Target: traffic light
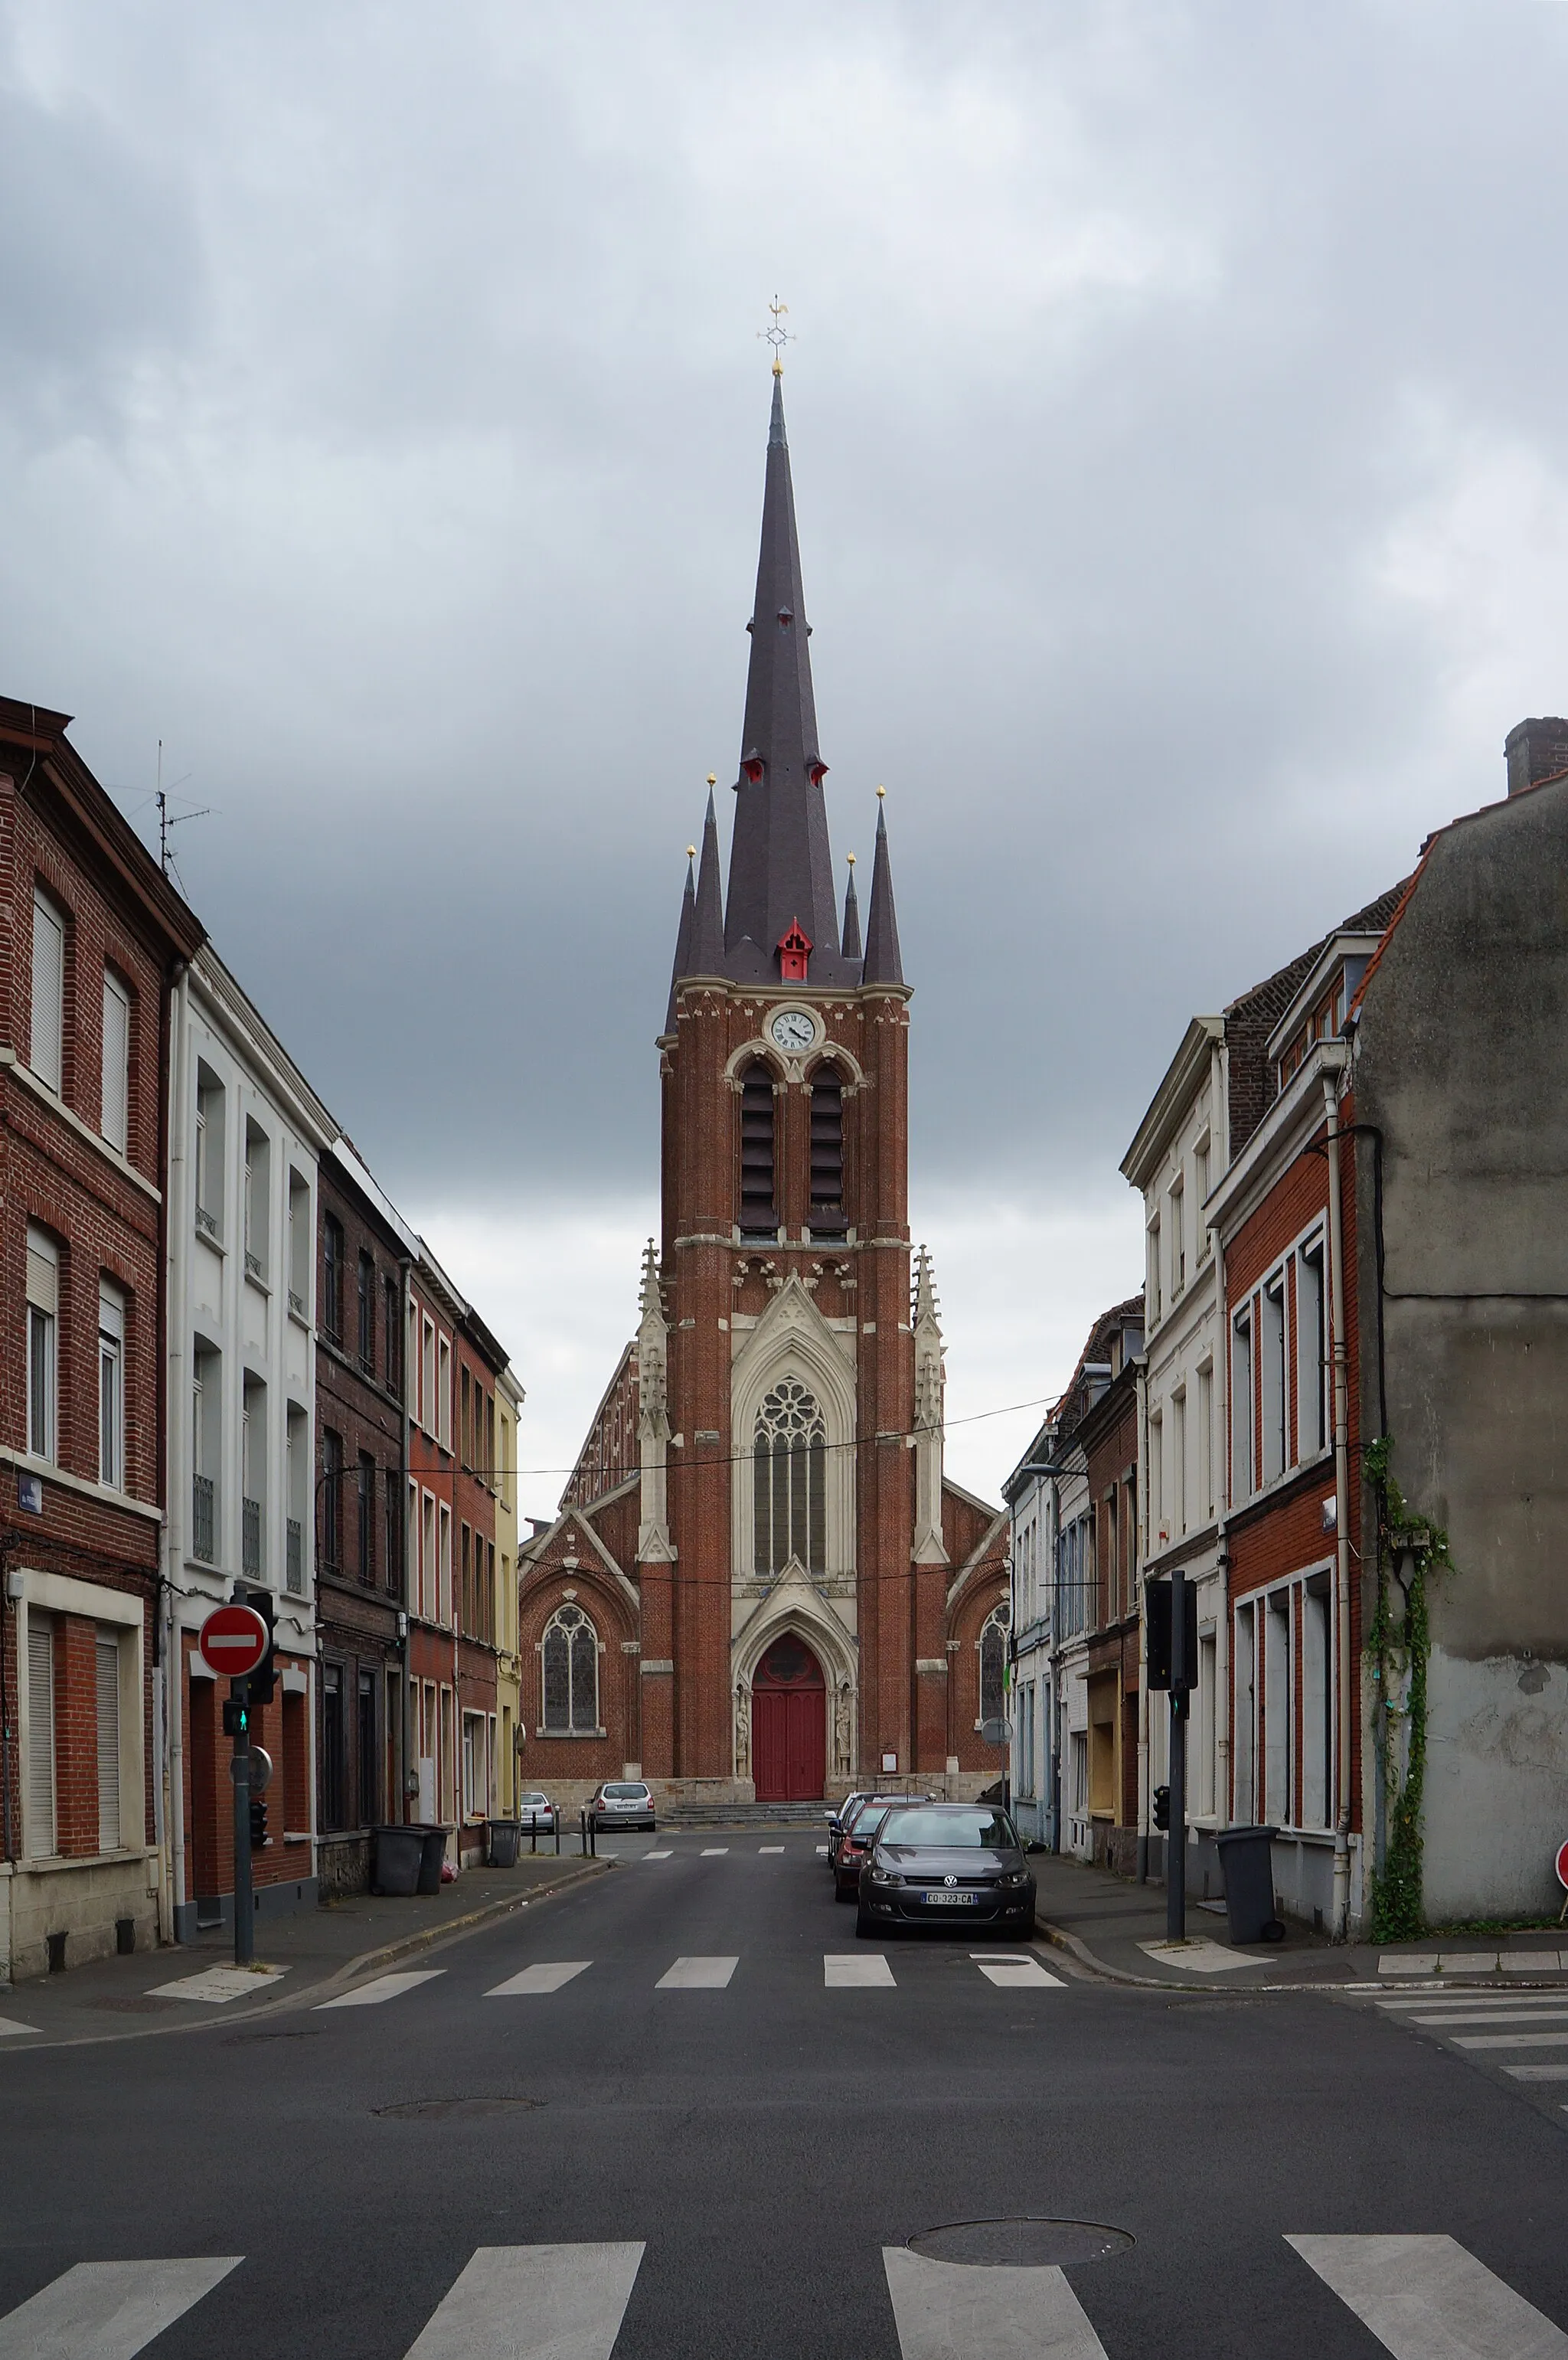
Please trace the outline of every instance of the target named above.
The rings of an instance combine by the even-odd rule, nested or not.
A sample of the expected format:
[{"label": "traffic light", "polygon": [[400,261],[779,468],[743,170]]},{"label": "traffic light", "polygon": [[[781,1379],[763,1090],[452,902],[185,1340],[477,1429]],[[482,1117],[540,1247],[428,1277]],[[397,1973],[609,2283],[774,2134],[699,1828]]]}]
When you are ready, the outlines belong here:
[{"label": "traffic light", "polygon": [[272,1593],[267,1590],[254,1589],[240,1594],[241,1602],[247,1604],[263,1619],[267,1627],[268,1640],[267,1651],[260,1663],[247,1677],[249,1702],[252,1708],[273,1701],[276,1691],[276,1674],[274,1652],[276,1612]]},{"label": "traffic light", "polygon": [[1155,1829],[1162,1833],[1168,1831],[1171,1824],[1171,1797],[1169,1785],[1160,1785],[1153,1789],[1153,1817]]},{"label": "traffic light", "polygon": [[249,1722],[248,1709],[243,1697],[233,1695],[222,1704],[222,1726],[224,1736],[234,1737],[245,1734]]},{"label": "traffic light", "polygon": [[1197,1684],[1197,1600],[1195,1585],[1184,1580],[1181,1585],[1183,1600],[1182,1629],[1173,1628],[1173,1585],[1170,1580],[1150,1577],[1145,1583],[1147,1685],[1150,1691],[1190,1692]]},{"label": "traffic light", "polygon": [[253,1853],[264,1848],[267,1842],[267,1808],[265,1795],[252,1792],[249,1802],[250,1839]]}]

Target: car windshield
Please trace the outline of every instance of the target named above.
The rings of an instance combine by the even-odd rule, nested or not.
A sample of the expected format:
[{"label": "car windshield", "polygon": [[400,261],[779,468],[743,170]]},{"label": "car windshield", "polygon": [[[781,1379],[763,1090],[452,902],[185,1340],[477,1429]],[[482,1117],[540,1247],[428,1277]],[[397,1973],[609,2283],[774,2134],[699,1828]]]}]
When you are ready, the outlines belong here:
[{"label": "car windshield", "polygon": [[523,1807],[542,1806],[548,1802],[548,1797],[541,1792],[527,1793],[522,1798]]},{"label": "car windshield", "polygon": [[886,1841],[896,1845],[938,1849],[1018,1849],[1018,1837],[1003,1811],[984,1807],[967,1808],[948,1807],[890,1810],[885,1815],[881,1831]]},{"label": "car windshield", "polygon": [[604,1790],[607,1797],[617,1799],[641,1799],[648,1791],[644,1786],[626,1784],[610,1784]]}]

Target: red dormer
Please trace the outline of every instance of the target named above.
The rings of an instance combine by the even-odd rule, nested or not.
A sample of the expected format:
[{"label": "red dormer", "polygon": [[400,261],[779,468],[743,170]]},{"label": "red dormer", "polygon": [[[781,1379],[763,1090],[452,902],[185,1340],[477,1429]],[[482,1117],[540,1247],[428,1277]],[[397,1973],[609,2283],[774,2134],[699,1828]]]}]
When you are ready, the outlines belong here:
[{"label": "red dormer", "polygon": [[807,980],[809,957],[813,946],[796,917],[781,937],[778,945],[781,979],[803,982]]}]

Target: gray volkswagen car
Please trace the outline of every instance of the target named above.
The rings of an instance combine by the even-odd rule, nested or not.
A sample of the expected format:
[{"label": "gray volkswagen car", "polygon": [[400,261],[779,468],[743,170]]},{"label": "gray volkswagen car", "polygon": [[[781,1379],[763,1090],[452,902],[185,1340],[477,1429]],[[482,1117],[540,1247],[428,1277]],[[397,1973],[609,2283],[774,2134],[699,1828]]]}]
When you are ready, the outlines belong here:
[{"label": "gray volkswagen car", "polygon": [[887,1809],[859,1874],[856,1935],[869,1939],[904,1927],[943,1925],[1025,1938],[1033,1930],[1036,1890],[1023,1843],[1007,1813],[994,1804],[926,1803]]}]

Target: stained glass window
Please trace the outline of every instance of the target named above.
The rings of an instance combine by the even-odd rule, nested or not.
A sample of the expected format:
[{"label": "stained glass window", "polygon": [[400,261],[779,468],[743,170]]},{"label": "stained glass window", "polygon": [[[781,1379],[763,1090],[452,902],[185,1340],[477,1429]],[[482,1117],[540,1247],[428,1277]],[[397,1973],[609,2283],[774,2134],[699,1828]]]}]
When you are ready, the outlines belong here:
[{"label": "stained glass window", "polygon": [[980,1720],[999,1720],[1005,1717],[1005,1673],[1010,1611],[1005,1603],[995,1608],[982,1630],[980,1643]]},{"label": "stained glass window", "polygon": [[826,1572],[825,1522],[825,1429],[820,1410],[811,1392],[796,1378],[785,1378],[768,1393],[759,1411],[754,1436],[754,1568],[758,1574],[776,1575],[792,1556],[812,1575]]},{"label": "stained glass window", "polygon": [[543,1642],[543,1723],[546,1733],[593,1733],[598,1727],[597,1678],[598,1643],[595,1629],[582,1609],[569,1602],[558,1609],[546,1630]]}]

